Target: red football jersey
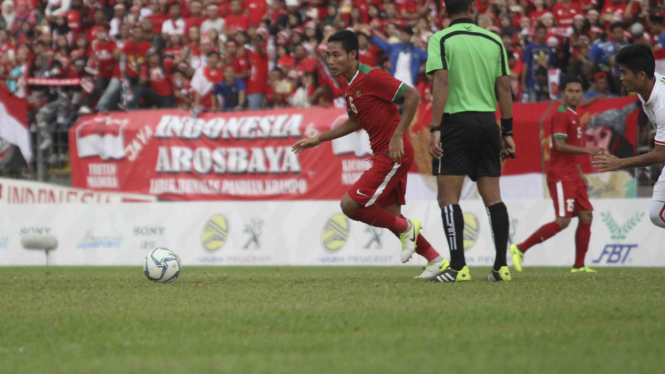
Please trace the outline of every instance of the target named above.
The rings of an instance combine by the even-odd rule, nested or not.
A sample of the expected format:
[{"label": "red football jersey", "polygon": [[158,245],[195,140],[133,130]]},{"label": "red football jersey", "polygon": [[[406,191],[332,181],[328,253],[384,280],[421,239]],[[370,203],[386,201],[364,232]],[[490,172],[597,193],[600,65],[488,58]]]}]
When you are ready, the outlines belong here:
[{"label": "red football jersey", "polygon": [[246,83],[247,95],[255,94],[264,94],[267,88],[268,70],[268,55],[257,53],[253,51],[248,51],[248,55],[250,63],[251,74]]},{"label": "red football jersey", "polygon": [[580,4],[571,1],[567,10],[560,2],[554,6],[552,11],[558,26],[569,26],[573,24],[573,20],[575,15],[583,13]]},{"label": "red football jersey", "polygon": [[577,167],[578,163],[578,155],[574,154],[560,153],[554,147],[554,139],[565,139],[567,144],[579,147],[584,147],[582,125],[576,112],[562,104],[552,118],[551,129],[551,155],[547,170],[547,181],[551,183],[555,183],[561,180],[573,180],[581,178]]},{"label": "red football jersey", "polygon": [[132,41],[128,41],[121,52],[127,56],[125,73],[131,77],[137,77],[137,68],[140,67],[146,63],[146,56],[147,52],[152,46],[148,41],[142,41],[136,44]]},{"label": "red football jersey", "polygon": [[[357,73],[349,83],[344,77],[340,77],[340,81],[344,95],[349,115],[353,114],[360,125],[369,134],[371,147],[375,155],[387,153],[390,140],[400,121],[399,111],[395,101],[401,99],[407,87],[406,83],[401,82],[385,71],[378,69],[373,69],[359,62]],[[409,153],[412,149],[406,133],[404,134],[405,152]]]}]

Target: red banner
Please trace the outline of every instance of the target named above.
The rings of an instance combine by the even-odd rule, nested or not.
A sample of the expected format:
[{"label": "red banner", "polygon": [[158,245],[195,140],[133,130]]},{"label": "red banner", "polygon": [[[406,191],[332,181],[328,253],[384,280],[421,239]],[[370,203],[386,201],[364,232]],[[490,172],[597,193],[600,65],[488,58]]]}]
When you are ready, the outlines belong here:
[{"label": "red banner", "polygon": [[[346,120],[348,114],[342,109],[311,108],[248,112],[208,113],[195,120],[187,111],[169,110],[125,112],[83,117],[70,132],[73,185],[78,188],[148,194],[171,200],[338,200],[370,165],[371,152],[367,133],[360,131],[297,155],[291,153],[291,147],[297,140],[324,132]],[[603,146],[612,153],[624,157],[634,154],[639,113],[634,97],[600,101],[579,110],[580,118],[586,126],[587,146]],[[560,103],[514,104],[514,122],[517,157],[504,163],[503,175],[541,173],[543,162],[549,160],[549,136],[551,117]],[[431,174],[431,158],[428,152],[431,104],[423,104],[409,133],[416,152],[413,172]],[[590,171],[588,157],[583,169]]]},{"label": "red banner", "polygon": [[78,188],[143,193],[174,200],[301,199],[340,199],[346,191],[371,164],[367,161],[371,155],[367,134],[359,132],[296,155],[290,149],[297,140],[326,131],[347,119],[346,111],[340,109],[285,110],[204,114],[198,119],[192,118],[187,111],[168,110],[128,112],[83,117],[70,132],[70,144],[77,144],[71,150],[73,186]]}]

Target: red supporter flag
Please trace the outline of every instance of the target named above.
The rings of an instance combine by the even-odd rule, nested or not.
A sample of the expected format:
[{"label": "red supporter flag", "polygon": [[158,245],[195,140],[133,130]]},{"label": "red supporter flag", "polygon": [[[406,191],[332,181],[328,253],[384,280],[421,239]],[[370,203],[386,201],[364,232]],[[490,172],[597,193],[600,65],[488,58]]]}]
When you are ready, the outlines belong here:
[{"label": "red supporter flag", "polygon": [[28,163],[32,160],[31,141],[27,118],[27,103],[25,99],[19,98],[9,92],[5,85],[0,85],[0,137],[10,143],[15,145],[20,149],[23,156]]}]

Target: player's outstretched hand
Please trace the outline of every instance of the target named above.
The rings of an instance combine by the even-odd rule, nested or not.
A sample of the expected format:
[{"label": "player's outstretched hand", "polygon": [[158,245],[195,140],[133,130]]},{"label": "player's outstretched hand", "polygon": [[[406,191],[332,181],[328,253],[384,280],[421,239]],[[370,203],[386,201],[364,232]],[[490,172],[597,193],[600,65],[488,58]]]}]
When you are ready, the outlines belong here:
[{"label": "player's outstretched hand", "polygon": [[620,159],[613,155],[605,153],[601,153],[603,154],[595,156],[592,162],[592,166],[600,172],[613,171],[618,170],[622,168],[622,163]]},{"label": "player's outstretched hand", "polygon": [[516,158],[516,153],[515,155],[516,147],[516,146],[512,137],[513,136],[504,136],[506,137],[502,137],[502,143],[501,160],[504,161],[509,158]]},{"label": "player's outstretched hand", "polygon": [[443,156],[443,151],[441,147],[441,133],[440,131],[436,131],[431,134],[429,149],[430,155],[434,158],[439,158]]},{"label": "player's outstretched hand", "polygon": [[391,160],[395,163],[401,163],[404,155],[404,147],[403,140],[402,136],[393,136],[389,143],[389,153]]},{"label": "player's outstretched hand", "polygon": [[604,154],[606,150],[600,147],[592,147],[594,148],[589,148],[590,155],[595,156],[599,156]]},{"label": "player's outstretched hand", "polygon": [[303,152],[305,149],[314,147],[318,146],[321,142],[318,137],[313,137],[311,138],[303,139],[295,143],[292,147],[292,151],[296,154]]}]

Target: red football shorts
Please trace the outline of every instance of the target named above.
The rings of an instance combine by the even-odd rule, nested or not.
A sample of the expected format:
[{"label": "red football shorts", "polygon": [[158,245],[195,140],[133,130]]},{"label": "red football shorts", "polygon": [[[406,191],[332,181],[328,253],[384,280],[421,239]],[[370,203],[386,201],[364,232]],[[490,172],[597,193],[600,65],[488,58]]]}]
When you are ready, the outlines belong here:
[{"label": "red football shorts", "polygon": [[587,189],[582,181],[583,180],[565,180],[554,183],[548,182],[549,191],[554,204],[555,212],[556,216],[561,217],[573,217],[582,211],[593,211],[593,208],[589,200]]},{"label": "red football shorts", "polygon": [[347,192],[352,199],[364,207],[368,207],[376,204],[381,207],[385,207],[397,204],[401,205],[405,205],[405,199],[407,180],[407,174],[413,162],[413,154],[407,154],[402,160],[400,164],[393,163],[389,157],[384,155],[377,155],[372,158],[372,167],[363,173],[359,179]]}]

